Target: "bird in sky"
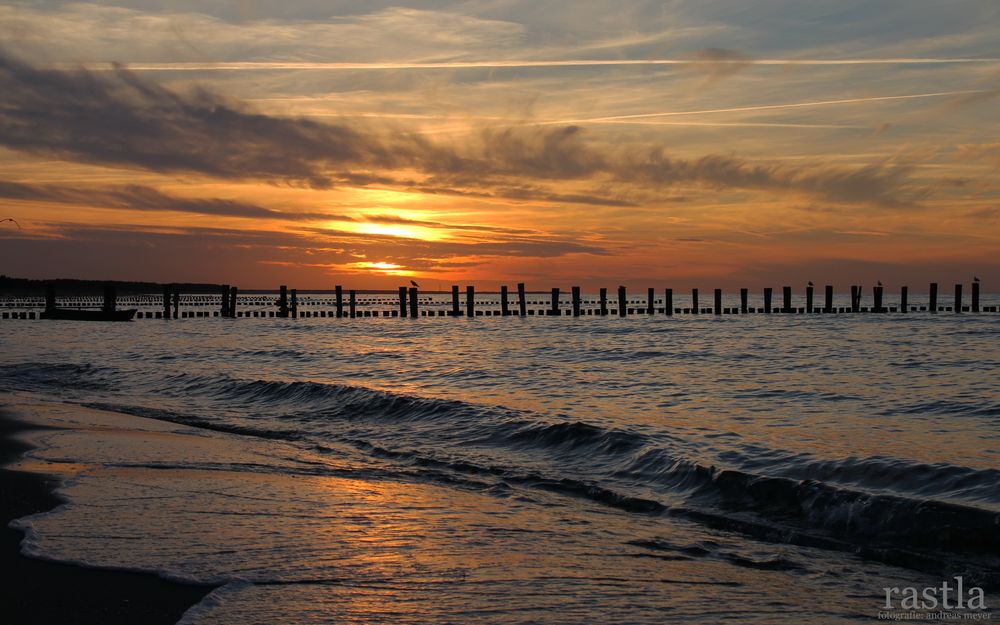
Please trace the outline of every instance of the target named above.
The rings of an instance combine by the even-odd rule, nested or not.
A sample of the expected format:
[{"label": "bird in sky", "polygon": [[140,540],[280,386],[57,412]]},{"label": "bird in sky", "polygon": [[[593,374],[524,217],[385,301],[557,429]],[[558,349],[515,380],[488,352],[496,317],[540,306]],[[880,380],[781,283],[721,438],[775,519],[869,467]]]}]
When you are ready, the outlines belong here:
[{"label": "bird in sky", "polygon": [[0,224],[1,223],[9,221],[13,223],[17,226],[19,230],[22,229],[18,222],[15,219],[11,218],[7,218],[0,220]]},{"label": "bird in sky", "polygon": [[419,287],[419,284],[412,280],[411,279],[410,284],[415,287]]}]

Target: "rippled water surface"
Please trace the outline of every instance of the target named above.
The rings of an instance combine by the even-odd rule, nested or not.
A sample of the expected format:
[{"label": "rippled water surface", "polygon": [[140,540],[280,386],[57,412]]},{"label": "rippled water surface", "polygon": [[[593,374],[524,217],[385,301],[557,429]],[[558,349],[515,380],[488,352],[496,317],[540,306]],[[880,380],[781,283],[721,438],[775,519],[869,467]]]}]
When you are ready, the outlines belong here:
[{"label": "rippled water surface", "polygon": [[31,406],[42,396],[70,403],[59,415],[72,429],[47,434],[35,461],[77,467],[66,487],[68,508],[25,521],[29,551],[60,559],[153,570],[177,577],[229,584],[188,615],[189,622],[588,622],[860,622],[875,619],[886,585],[923,587],[958,573],[996,593],[1000,578],[1000,317],[995,315],[780,315],[599,318],[237,319],[142,320],[127,324],[15,322],[0,324],[0,377],[10,402]]}]

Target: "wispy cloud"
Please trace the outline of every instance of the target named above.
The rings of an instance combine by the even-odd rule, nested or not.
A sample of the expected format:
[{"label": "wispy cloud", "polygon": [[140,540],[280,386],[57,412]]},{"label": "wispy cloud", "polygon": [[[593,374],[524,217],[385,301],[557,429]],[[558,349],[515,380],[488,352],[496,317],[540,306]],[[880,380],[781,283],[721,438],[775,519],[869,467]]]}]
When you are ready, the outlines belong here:
[{"label": "wispy cloud", "polygon": [[348,216],[311,212],[284,212],[241,201],[213,198],[188,198],[169,195],[150,187],[139,185],[129,185],[113,187],[80,188],[57,185],[40,185],[0,180],[0,198],[11,200],[49,202],[84,207],[133,210],[140,211],[167,211],[226,217],[234,217],[299,221],[304,220],[317,220],[352,219]]},{"label": "wispy cloud", "polygon": [[[906,201],[905,186],[908,168],[878,164],[858,169],[841,169],[818,165],[793,168],[749,161],[733,156],[709,155],[692,159],[673,158],[661,145],[638,144],[611,146],[588,141],[579,125],[546,128],[489,128],[482,131],[474,143],[459,146],[432,142],[416,134],[389,133],[350,123],[326,124],[304,119],[268,116],[201,89],[187,96],[155,84],[119,67],[113,74],[38,69],[10,58],[0,58],[0,146],[88,162],[168,172],[191,172],[222,178],[268,180],[326,188],[336,184],[392,184],[403,171],[418,172],[417,185],[463,187],[509,196],[527,181],[550,184],[569,181],[632,186],[650,193],[681,184],[700,184],[712,187],[779,190],[818,195],[830,200],[890,204]],[[594,201],[584,194],[535,188],[535,194],[551,193],[553,198],[581,202]],[[622,117],[651,117],[655,114]]]},{"label": "wispy cloud", "polygon": [[[285,60],[350,59],[357,61],[375,61],[390,58],[414,60],[433,60],[498,49],[516,49],[522,40],[524,28],[521,24],[445,10],[424,10],[399,6],[381,8],[366,2],[369,12],[359,11],[338,15],[337,5],[325,3],[320,15],[313,19],[249,18],[230,20],[209,15],[214,7],[201,4],[193,11],[170,5],[154,11],[95,3],[75,2],[53,7],[0,4],[0,39],[25,50],[50,57],[92,61],[120,59],[124,50],[132,60],[149,62],[187,60],[198,62],[249,59]],[[295,7],[282,7],[275,12],[282,15]],[[272,8],[259,5],[265,11]]]},{"label": "wispy cloud", "polygon": [[414,225],[424,227],[454,230],[461,230],[477,232],[524,235],[538,235],[543,234],[536,230],[520,228],[508,228],[504,227],[469,224],[456,224],[434,221],[411,219],[394,215],[385,214],[381,215],[369,215],[364,216],[364,221],[374,223],[409,225]]},{"label": "wispy cloud", "polygon": [[699,62],[691,64],[691,68],[701,73],[703,77],[697,90],[704,90],[727,78],[732,76],[749,67],[753,64],[753,59],[748,55],[742,52],[726,48],[711,47],[699,50],[693,54],[692,58]]},{"label": "wispy cloud", "polygon": [[957,146],[959,158],[983,161],[989,163],[1000,169],[1000,142],[991,142],[993,143],[971,144],[962,144]]},{"label": "wispy cloud", "polygon": [[283,119],[241,110],[237,105],[204,91],[185,96],[148,82],[122,69],[107,77],[98,77],[84,70],[70,71],[40,70],[10,58],[0,56],[0,143],[10,148],[121,166],[136,166],[155,171],[185,171],[230,178],[261,178],[304,182],[321,187],[332,184],[328,171],[344,165],[395,165],[399,158],[384,145],[344,125],[326,125],[299,119]]}]

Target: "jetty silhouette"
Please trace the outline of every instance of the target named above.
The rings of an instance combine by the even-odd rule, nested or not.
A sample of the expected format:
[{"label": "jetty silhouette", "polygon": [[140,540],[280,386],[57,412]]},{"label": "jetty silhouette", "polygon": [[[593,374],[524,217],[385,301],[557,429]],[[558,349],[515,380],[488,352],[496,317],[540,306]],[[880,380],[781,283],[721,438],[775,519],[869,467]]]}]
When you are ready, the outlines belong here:
[{"label": "jetty silhouette", "polygon": [[[30,293],[5,298],[5,310],[0,315],[2,319],[59,319],[105,321],[126,321],[134,319],[241,318],[385,318],[513,316],[521,317],[584,316],[605,317],[699,315],[819,315],[865,313],[1000,313],[996,305],[981,306],[981,282],[975,276],[971,284],[971,301],[967,306],[963,300],[963,283],[955,284],[950,306],[939,301],[938,283],[929,283],[925,302],[911,302],[908,286],[901,286],[894,301],[889,303],[881,280],[871,288],[871,305],[863,305],[864,286],[851,284],[849,306],[835,306],[834,285],[825,285],[820,303],[811,280],[804,289],[804,300],[794,301],[792,286],[782,286],[781,301],[776,306],[773,288],[763,288],[759,302],[751,302],[749,288],[739,289],[740,305],[724,305],[723,289],[713,289],[711,306],[701,305],[698,288],[691,289],[689,306],[675,306],[673,289],[667,288],[660,292],[650,286],[643,297],[630,296],[625,286],[620,284],[613,300],[604,287],[595,295],[583,296],[580,286],[571,287],[567,302],[561,289],[527,292],[524,283],[517,283],[515,300],[507,287],[477,295],[474,286],[466,286],[463,299],[458,285],[452,286],[450,302],[432,297],[446,292],[421,293],[415,281],[399,288],[395,298],[387,291],[345,289],[339,284],[331,291],[317,291],[302,299],[296,290],[280,285],[277,299],[257,292],[240,295],[238,287],[227,285],[186,285],[143,283],[87,283],[93,288],[99,284],[103,290],[102,297],[75,294],[58,303],[56,281],[43,282],[44,300]],[[129,292],[119,297],[119,285]]]}]

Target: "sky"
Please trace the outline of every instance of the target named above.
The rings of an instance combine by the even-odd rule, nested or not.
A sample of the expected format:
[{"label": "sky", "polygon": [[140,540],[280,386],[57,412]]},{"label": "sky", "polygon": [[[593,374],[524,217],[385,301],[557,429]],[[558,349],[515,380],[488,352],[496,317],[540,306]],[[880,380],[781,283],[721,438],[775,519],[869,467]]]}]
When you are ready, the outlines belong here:
[{"label": "sky", "polygon": [[687,1],[497,0],[400,2],[123,0],[106,2],[0,2],[0,217],[18,221],[0,223],[0,273],[16,276],[230,283],[243,287],[390,288],[416,280],[431,290],[466,283],[487,289],[523,281],[531,288],[608,286],[733,288],[816,283],[914,285],[1000,279],[1000,5],[994,0]]}]

